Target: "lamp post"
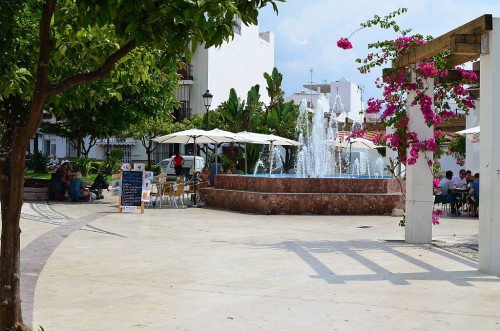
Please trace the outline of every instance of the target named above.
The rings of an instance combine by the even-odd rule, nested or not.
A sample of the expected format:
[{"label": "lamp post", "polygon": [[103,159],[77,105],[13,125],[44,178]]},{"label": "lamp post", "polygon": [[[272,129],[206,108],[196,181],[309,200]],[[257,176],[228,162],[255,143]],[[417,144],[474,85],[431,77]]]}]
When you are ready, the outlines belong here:
[{"label": "lamp post", "polygon": [[109,161],[110,151],[109,149],[110,145],[110,140],[108,136],[107,140],[106,151],[106,161]]},{"label": "lamp post", "polygon": [[[209,119],[208,115],[209,109],[210,108],[213,96],[208,89],[207,89],[205,93],[202,95],[205,107],[206,107],[206,129],[208,132],[209,128]],[[208,167],[208,144],[206,144],[206,164]]]}]

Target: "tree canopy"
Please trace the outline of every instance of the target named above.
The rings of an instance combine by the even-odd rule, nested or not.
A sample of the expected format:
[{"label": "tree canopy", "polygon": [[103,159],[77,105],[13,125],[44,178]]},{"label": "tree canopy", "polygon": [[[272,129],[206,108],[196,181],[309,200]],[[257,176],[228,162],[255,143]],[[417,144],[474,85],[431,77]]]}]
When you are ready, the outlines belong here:
[{"label": "tree canopy", "polygon": [[139,1],[128,0],[3,0],[0,13],[0,194],[2,225],[2,242],[0,260],[0,329],[19,330],[28,329],[22,321],[20,293],[20,233],[19,226],[24,178],[23,168],[18,165],[24,163],[26,150],[30,140],[40,126],[43,112],[49,104],[79,111],[84,104],[97,105],[112,99],[120,99],[123,90],[151,80],[147,70],[158,65],[154,63],[155,58],[147,58],[145,49],[158,50],[168,59],[178,62],[181,55],[189,57],[195,47],[201,43],[206,47],[217,46],[232,39],[237,21],[247,24],[257,23],[259,9],[269,4],[277,10],[276,3],[285,0],[230,0],[226,1],[148,0]]}]

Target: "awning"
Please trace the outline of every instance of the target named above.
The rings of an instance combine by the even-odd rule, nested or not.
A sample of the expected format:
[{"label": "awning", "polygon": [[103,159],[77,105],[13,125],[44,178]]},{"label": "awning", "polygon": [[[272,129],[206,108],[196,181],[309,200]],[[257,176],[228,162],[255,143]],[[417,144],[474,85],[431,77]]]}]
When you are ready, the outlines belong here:
[{"label": "awning", "polygon": [[[114,138],[109,138],[109,145],[135,145],[136,143],[135,139],[133,138],[118,138],[112,137]],[[98,139],[96,143],[96,145],[108,145],[108,139]]]}]

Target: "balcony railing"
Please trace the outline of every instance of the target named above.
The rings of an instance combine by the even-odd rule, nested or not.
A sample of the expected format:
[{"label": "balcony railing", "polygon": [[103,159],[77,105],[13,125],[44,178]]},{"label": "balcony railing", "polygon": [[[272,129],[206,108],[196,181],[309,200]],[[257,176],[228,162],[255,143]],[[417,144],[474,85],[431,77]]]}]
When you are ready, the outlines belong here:
[{"label": "balcony railing", "polygon": [[181,80],[193,80],[192,71],[192,65],[188,64],[187,65],[183,65],[182,69],[179,70],[178,73],[181,77]]},{"label": "balcony railing", "polygon": [[180,108],[175,110],[174,110],[173,114],[175,118],[175,122],[184,120],[185,119],[191,120],[192,118],[192,109],[190,108]]}]

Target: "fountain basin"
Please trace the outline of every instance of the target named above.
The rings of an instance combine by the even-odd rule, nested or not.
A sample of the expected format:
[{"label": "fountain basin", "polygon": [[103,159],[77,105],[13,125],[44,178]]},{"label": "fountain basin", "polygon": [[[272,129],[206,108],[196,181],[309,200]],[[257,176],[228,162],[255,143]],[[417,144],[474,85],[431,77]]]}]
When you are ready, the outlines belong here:
[{"label": "fountain basin", "polygon": [[397,179],[391,178],[328,178],[270,177],[231,175],[217,175],[213,188],[200,189],[200,194],[207,207],[265,214],[303,214],[326,215],[383,215],[390,214],[394,208],[404,208],[404,196],[401,192],[401,187]]}]

